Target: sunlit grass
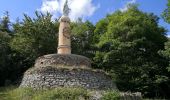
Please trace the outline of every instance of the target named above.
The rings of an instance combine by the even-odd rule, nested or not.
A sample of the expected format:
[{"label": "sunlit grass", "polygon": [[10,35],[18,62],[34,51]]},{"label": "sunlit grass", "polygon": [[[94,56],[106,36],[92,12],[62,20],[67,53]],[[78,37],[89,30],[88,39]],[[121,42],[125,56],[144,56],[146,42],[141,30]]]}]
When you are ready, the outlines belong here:
[{"label": "sunlit grass", "polygon": [[9,87],[7,88],[1,88],[0,91],[0,100],[79,100],[80,98],[84,98],[84,100],[88,100],[89,96],[88,94],[88,90],[81,88],[59,88],[47,90],[37,90],[30,88],[18,88],[14,89],[14,88]]},{"label": "sunlit grass", "polygon": [[[100,99],[97,99],[98,100],[130,100],[128,99],[131,95],[131,93],[127,93],[129,94],[125,96],[121,95],[124,94],[116,90],[100,91],[84,89],[85,88],[66,88],[66,87],[50,89],[41,89],[37,90],[32,88],[19,88],[15,87],[11,86],[13,87],[8,87],[0,88],[0,100],[96,100],[96,99],[91,99],[97,96],[97,98],[100,97]],[[140,99],[132,99],[135,100],[142,100],[142,98]],[[123,98],[127,98],[125,99],[121,99]]]}]

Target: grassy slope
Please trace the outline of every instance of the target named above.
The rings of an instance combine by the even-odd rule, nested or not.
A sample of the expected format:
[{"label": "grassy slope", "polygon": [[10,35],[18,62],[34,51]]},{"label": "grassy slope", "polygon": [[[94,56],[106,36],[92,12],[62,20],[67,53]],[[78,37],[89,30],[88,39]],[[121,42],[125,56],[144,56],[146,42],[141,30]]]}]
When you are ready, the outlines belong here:
[{"label": "grassy slope", "polygon": [[[59,88],[48,90],[36,90],[29,88],[22,88],[9,87],[5,88],[0,88],[0,100],[93,100],[89,98],[94,98],[94,94],[95,95],[100,97],[103,93],[102,91],[100,94],[100,92],[96,94],[96,91],[88,90],[81,88]],[[102,96],[102,100],[120,100],[119,97],[119,92],[111,91],[113,92],[108,91],[110,92],[105,92],[103,98]]]},{"label": "grassy slope", "polygon": [[0,100],[79,100],[80,98],[84,98],[88,100],[87,98],[89,97],[88,95],[88,91],[84,89],[80,88],[60,88],[48,90],[36,90],[29,88],[21,88],[16,89],[12,87],[13,88],[9,87],[11,88],[1,88],[0,91]]}]

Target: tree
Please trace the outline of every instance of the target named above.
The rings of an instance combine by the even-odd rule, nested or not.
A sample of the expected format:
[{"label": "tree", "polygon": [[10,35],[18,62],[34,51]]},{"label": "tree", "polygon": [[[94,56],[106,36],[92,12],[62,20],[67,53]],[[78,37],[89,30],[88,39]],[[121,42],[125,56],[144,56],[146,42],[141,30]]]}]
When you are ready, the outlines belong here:
[{"label": "tree", "polygon": [[5,79],[7,79],[8,75],[10,60],[10,49],[9,45],[10,35],[9,37],[8,33],[4,32],[0,32],[0,85],[3,85],[5,81]]},{"label": "tree", "polygon": [[170,0],[168,0],[167,8],[165,9],[162,15],[164,19],[167,23],[170,23]]},{"label": "tree", "polygon": [[166,42],[165,45],[165,50],[160,51],[160,54],[164,56],[164,57],[168,59],[169,63],[169,64],[168,68],[167,68],[170,73],[170,40]]},{"label": "tree", "polygon": [[17,59],[13,59],[17,61],[16,65],[21,67],[19,68],[22,69],[22,73],[23,72],[27,69],[32,66],[36,58],[43,55],[57,52],[57,40],[58,24],[59,26],[58,21],[51,21],[51,17],[53,17],[48,13],[45,15],[41,13],[37,12],[35,12],[36,18],[30,18],[28,15],[24,14],[24,17],[23,22],[18,22],[13,25],[13,30],[14,28],[15,35],[12,39],[10,43],[10,45],[13,51],[15,51],[15,55]]},{"label": "tree", "polygon": [[9,76],[10,70],[12,70],[14,68],[11,64],[11,56],[12,54],[11,49],[9,43],[12,37],[11,36],[12,31],[10,29],[10,20],[8,11],[7,10],[4,14],[4,15],[0,21],[0,86],[5,84],[5,81],[8,80],[10,75]]},{"label": "tree", "polygon": [[94,46],[93,48],[94,40],[94,31],[95,27],[94,26],[91,22],[87,21],[86,22],[82,22],[80,18],[79,21],[75,22],[71,24],[72,30],[72,53],[83,55],[87,55],[85,56],[90,57],[93,55]]},{"label": "tree", "polygon": [[[109,23],[109,21],[107,17],[103,19],[101,19],[96,25],[96,27],[94,31],[95,36],[94,34],[95,41],[93,42],[97,42],[95,43],[99,42],[99,39],[101,36],[102,35],[107,31],[107,27]],[[108,16],[109,16],[109,15],[108,14]]]},{"label": "tree", "polygon": [[[169,65],[168,70],[170,73],[170,39],[169,41],[165,43],[165,50],[163,50],[162,49],[161,54],[169,60]],[[165,21],[170,24],[170,0],[168,0],[167,8],[165,9],[162,15]]]},{"label": "tree", "polygon": [[11,33],[9,32],[11,32],[9,27],[10,21],[9,16],[9,12],[7,10],[4,14],[4,15],[0,23],[1,23],[0,26],[0,31],[5,32]]},{"label": "tree", "polygon": [[[153,97],[158,96],[167,96],[168,91],[165,90],[164,86],[169,87],[168,83],[169,81],[169,77],[166,67],[168,63],[165,59],[158,54],[158,51],[164,49],[164,44],[167,40],[165,34],[166,32],[164,28],[158,26],[158,17],[152,14],[145,13],[140,11],[135,5],[131,5],[128,10],[124,12],[118,11],[108,16],[98,23],[96,24],[101,26],[103,22],[106,23],[103,32],[100,38],[98,45],[100,51],[96,53],[94,60],[98,65],[98,67],[109,71],[113,70],[117,77],[117,84],[119,89],[125,91],[141,91],[145,96],[149,96]],[[96,25],[96,30],[102,28],[102,26],[98,28]],[[98,31],[101,32],[103,31]]]}]

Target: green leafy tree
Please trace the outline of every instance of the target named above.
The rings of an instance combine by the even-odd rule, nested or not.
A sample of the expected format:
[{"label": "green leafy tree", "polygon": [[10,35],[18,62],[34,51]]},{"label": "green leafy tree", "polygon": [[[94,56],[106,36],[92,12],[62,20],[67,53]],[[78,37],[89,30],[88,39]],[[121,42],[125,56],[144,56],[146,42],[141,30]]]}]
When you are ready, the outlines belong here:
[{"label": "green leafy tree", "polygon": [[[96,29],[101,29],[103,25],[108,25],[103,28],[105,33],[101,33],[100,42],[99,40],[98,46],[100,51],[96,52],[96,57],[95,55],[94,60],[98,65],[98,67],[109,71],[113,70],[113,71],[117,76],[117,84],[119,89],[125,91],[140,91],[146,96],[168,96],[168,91],[163,87],[165,86],[169,87],[168,83],[169,81],[169,77],[167,73],[166,67],[168,63],[165,59],[158,54],[158,51],[164,49],[164,44],[167,40],[165,34],[166,32],[164,28],[158,26],[158,17],[152,14],[145,13],[140,11],[135,5],[130,5],[128,10],[124,12],[118,11],[108,16],[97,24],[100,28],[96,27]],[[103,31],[98,31],[101,32]]]},{"label": "green leafy tree", "polygon": [[107,27],[109,23],[109,21],[107,17],[106,18],[99,20],[99,21],[96,25],[96,27],[94,31],[94,35],[95,33],[94,37],[94,41],[95,43],[99,42],[99,39],[101,36],[102,35],[107,31]]},{"label": "green leafy tree", "polygon": [[0,19],[0,86],[5,84],[5,81],[8,80],[9,80],[9,76],[10,76],[9,74],[11,69],[13,69],[11,61],[11,56],[12,54],[9,43],[12,37],[11,38],[10,22],[9,13],[7,11],[3,14],[5,15],[1,18],[3,19]]},{"label": "green leafy tree", "polygon": [[162,15],[164,19],[167,23],[170,23],[170,0],[168,0],[167,8],[165,9]]},{"label": "green leafy tree", "polygon": [[59,26],[58,21],[51,21],[51,17],[53,17],[48,13],[45,15],[41,13],[35,12],[36,18],[31,18],[27,15],[25,13],[24,17],[23,22],[19,22],[19,21],[13,25],[15,35],[11,41],[10,45],[13,51],[14,50],[16,52],[15,55],[17,59],[14,60],[19,61],[16,65],[21,66],[25,69],[29,68],[33,64],[34,60],[38,57],[46,54],[53,53],[57,52],[57,40],[58,24]]},{"label": "green leafy tree", "polygon": [[8,74],[9,69],[10,57],[10,49],[9,45],[10,35],[9,37],[8,33],[4,32],[0,32],[0,85],[3,85],[5,81],[8,76],[9,72]]},{"label": "green leafy tree", "polygon": [[95,43],[94,40],[94,31],[95,27],[92,23],[88,21],[84,22],[80,21],[82,20],[80,18],[78,21],[71,24],[72,32],[72,53],[83,55],[87,55],[85,56],[91,57],[93,54],[93,52],[95,48],[93,45]]},{"label": "green leafy tree", "polygon": [[170,72],[170,40],[166,42],[165,45],[165,50],[160,51],[160,55],[161,54],[168,59],[169,63],[168,71]]},{"label": "green leafy tree", "polygon": [[1,23],[0,26],[0,31],[5,32],[11,33],[9,32],[11,32],[9,27],[10,21],[9,16],[9,12],[7,10],[4,14],[4,15],[1,20],[0,23]]}]

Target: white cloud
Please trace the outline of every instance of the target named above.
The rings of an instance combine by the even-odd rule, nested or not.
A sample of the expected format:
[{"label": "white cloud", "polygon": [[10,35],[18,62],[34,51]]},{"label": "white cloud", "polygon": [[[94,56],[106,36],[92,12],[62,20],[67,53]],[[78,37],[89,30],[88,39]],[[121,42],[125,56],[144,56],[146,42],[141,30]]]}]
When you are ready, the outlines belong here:
[{"label": "white cloud", "polygon": [[[70,18],[73,20],[75,20],[80,17],[83,18],[89,17],[93,15],[95,11],[99,8],[99,5],[94,5],[92,2],[92,0],[68,0],[69,3],[68,3],[70,10],[71,8],[70,14]],[[62,11],[64,3],[65,3],[65,0],[43,0],[41,8],[39,10],[44,13],[49,12],[55,16],[55,17],[59,17],[60,13],[61,15],[63,11]]]},{"label": "white cloud", "polygon": [[123,8],[119,8],[121,9],[119,10],[123,12],[128,10],[128,5],[131,4],[135,4],[137,0],[131,0],[127,2],[126,3]]},{"label": "white cloud", "polygon": [[43,0],[43,2],[40,10],[43,12],[48,12],[53,13],[57,11],[59,7],[59,5],[58,1],[54,0],[49,1],[45,0]]}]

